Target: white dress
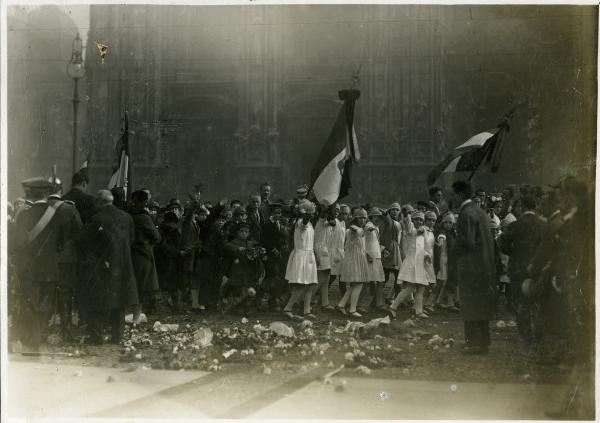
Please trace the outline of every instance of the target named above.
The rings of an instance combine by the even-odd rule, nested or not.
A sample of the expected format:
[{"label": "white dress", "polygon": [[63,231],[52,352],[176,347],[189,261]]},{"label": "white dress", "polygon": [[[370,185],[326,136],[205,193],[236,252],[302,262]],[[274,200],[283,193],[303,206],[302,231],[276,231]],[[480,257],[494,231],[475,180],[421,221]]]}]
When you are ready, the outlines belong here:
[{"label": "white dress", "polygon": [[320,217],[314,228],[314,250],[315,256],[318,261],[317,270],[331,270],[331,258],[329,250],[328,239],[331,237],[332,233],[326,219]]},{"label": "white dress", "polygon": [[317,269],[315,257],[313,249],[314,235],[314,229],[309,221],[305,226],[300,218],[295,225],[294,240],[294,249],[291,253],[288,262],[286,270],[285,279],[291,283],[304,284],[317,284]]},{"label": "white dress", "polygon": [[426,255],[429,257],[429,260],[425,262],[425,267],[427,274],[429,284],[435,284],[436,282],[435,270],[433,265],[434,261],[434,253],[435,237],[432,230],[427,228],[424,234],[424,247]]},{"label": "white dress", "polygon": [[367,264],[364,233],[363,229],[358,228],[357,230],[348,229],[346,232],[345,241],[345,248],[344,257],[341,268],[340,279],[343,282],[355,283],[360,282],[368,282]]},{"label": "white dress", "polygon": [[331,263],[331,275],[341,275],[341,268],[344,257],[344,249],[346,229],[345,221],[336,220],[336,224],[332,236],[328,238],[328,247]]},{"label": "white dress", "polygon": [[437,279],[443,281],[447,281],[448,277],[448,255],[446,238],[446,234],[439,234],[437,238],[437,246],[438,244],[440,254],[439,259],[439,270],[437,274]]},{"label": "white dress", "polygon": [[409,215],[402,220],[403,232],[403,245],[405,257],[400,267],[398,279],[398,284],[403,281],[416,284],[424,285],[428,285],[429,277],[425,267],[425,240],[424,235],[415,228]]},{"label": "white dress", "polygon": [[367,273],[368,277],[367,281],[372,282],[385,282],[385,276],[381,258],[381,247],[379,241],[379,229],[370,222],[365,227],[365,244],[366,252],[373,260],[370,264],[367,260]]}]

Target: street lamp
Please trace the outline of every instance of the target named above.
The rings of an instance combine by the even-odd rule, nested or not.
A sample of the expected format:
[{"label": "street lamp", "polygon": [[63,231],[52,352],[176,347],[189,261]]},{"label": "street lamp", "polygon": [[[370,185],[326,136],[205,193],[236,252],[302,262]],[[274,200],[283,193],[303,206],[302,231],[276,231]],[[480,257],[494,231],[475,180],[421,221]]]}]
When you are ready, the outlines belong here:
[{"label": "street lamp", "polygon": [[82,56],[82,49],[83,51],[82,41],[78,33],[77,33],[72,45],[72,56],[67,68],[67,75],[74,80],[73,112],[73,160],[73,175],[77,170],[77,116],[79,100],[78,93],[78,80],[84,77],[86,72]]}]

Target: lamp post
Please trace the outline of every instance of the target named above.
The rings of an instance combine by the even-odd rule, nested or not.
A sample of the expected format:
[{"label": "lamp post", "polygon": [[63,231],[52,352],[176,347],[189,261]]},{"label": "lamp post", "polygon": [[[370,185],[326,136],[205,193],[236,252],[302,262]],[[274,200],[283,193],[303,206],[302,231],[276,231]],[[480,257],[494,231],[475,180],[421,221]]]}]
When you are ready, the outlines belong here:
[{"label": "lamp post", "polygon": [[74,83],[73,110],[73,155],[72,159],[73,173],[77,172],[77,122],[79,98],[78,95],[78,81],[85,76],[85,67],[82,56],[82,49],[83,51],[82,41],[78,33],[77,33],[72,45],[72,56],[67,68],[67,75],[73,79]]}]

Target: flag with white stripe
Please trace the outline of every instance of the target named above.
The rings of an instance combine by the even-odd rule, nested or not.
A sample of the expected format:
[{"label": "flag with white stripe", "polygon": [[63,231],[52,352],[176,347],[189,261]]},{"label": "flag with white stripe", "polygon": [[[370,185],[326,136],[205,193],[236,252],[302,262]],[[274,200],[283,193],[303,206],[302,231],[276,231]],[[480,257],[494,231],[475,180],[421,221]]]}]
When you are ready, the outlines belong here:
[{"label": "flag with white stripe", "polygon": [[490,172],[497,172],[500,162],[502,152],[504,145],[504,133],[510,131],[509,121],[517,108],[514,108],[504,115],[503,120],[494,129],[477,134],[469,139],[464,143],[452,150],[449,155],[432,170],[428,177],[428,185],[433,185],[442,173],[471,172],[470,180],[483,161],[490,165]]},{"label": "flag with white stripe", "polygon": [[311,174],[311,184],[313,193],[319,203],[328,206],[348,195],[351,183],[352,162],[360,160],[360,153],[358,147],[358,143],[354,127],[354,111],[355,103],[360,95],[360,91],[351,89],[339,91],[339,98],[345,102],[339,112],[330,134],[324,145]]},{"label": "flag with white stripe", "polygon": [[124,130],[116,146],[115,157],[115,161],[113,165],[113,173],[110,179],[108,186],[109,189],[118,188],[122,188],[126,197],[123,198],[127,198],[128,189],[130,177],[130,164],[129,143],[128,116],[126,111],[124,117]]}]

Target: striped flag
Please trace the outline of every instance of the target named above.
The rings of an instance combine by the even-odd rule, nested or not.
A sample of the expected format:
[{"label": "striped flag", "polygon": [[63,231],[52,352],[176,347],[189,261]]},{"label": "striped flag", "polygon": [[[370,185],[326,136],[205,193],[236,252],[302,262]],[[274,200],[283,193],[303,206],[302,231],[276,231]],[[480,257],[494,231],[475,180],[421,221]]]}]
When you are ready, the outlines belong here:
[{"label": "striped flag", "polygon": [[121,136],[116,146],[115,153],[115,161],[113,165],[113,173],[110,179],[108,186],[109,189],[118,188],[122,188],[124,193],[124,198],[127,198],[130,176],[131,167],[130,166],[129,140],[128,119],[128,115],[126,111],[124,114],[123,123],[124,128]]},{"label": "striped flag", "polygon": [[312,191],[319,203],[328,206],[348,195],[351,184],[351,178],[352,162],[361,159],[354,127],[354,113],[355,103],[361,94],[359,90],[350,89],[339,91],[339,98],[345,102],[339,112],[333,127],[312,171],[311,176]]},{"label": "striped flag", "polygon": [[476,134],[465,142],[457,147],[432,170],[427,178],[428,185],[433,185],[442,173],[471,172],[470,180],[483,161],[490,165],[491,172],[497,172],[503,148],[503,140],[505,132],[509,131],[509,118],[513,115],[514,109],[505,115],[504,119],[496,128]]}]

